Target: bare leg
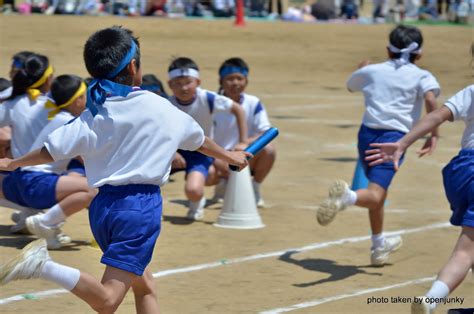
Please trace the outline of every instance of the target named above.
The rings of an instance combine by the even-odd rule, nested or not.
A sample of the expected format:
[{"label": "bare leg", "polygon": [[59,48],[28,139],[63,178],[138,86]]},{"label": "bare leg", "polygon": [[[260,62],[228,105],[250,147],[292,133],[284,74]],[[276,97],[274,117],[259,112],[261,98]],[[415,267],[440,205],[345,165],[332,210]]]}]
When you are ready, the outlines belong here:
[{"label": "bare leg", "polygon": [[56,185],[56,198],[64,213],[66,217],[70,216],[84,208],[88,207],[90,203],[97,193],[97,190],[89,188],[87,184],[87,180],[85,177],[73,176],[61,176],[58,181]]},{"label": "bare leg", "polygon": [[250,161],[250,166],[253,171],[254,175],[254,180],[258,183],[262,183],[271,170],[275,161],[276,157],[276,152],[275,148],[273,144],[269,144],[258,154]]},{"label": "bare leg", "polygon": [[383,231],[384,213],[384,203],[387,195],[387,191],[377,184],[373,183],[370,183],[367,189],[356,190],[357,196],[357,201],[355,205],[369,209],[369,217],[372,233],[373,234],[379,234]]},{"label": "bare leg", "polygon": [[155,283],[152,274],[147,267],[142,277],[135,277],[132,282],[132,287],[134,294],[135,298],[136,310],[138,314],[159,314],[160,312],[157,300]]},{"label": "bare leg", "polygon": [[190,201],[195,202],[200,201],[204,194],[204,189],[205,179],[204,175],[200,172],[196,171],[191,171],[187,176],[185,186],[185,192],[186,196]]}]

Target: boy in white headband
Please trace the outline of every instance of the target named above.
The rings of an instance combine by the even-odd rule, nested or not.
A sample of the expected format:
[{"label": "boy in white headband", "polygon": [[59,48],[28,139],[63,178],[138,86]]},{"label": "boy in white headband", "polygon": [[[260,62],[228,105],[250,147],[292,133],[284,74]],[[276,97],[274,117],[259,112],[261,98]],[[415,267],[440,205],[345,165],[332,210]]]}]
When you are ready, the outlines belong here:
[{"label": "boy in white headband", "polygon": [[[369,168],[368,163],[364,161],[365,153],[371,143],[395,142],[409,132],[419,119],[424,104],[428,113],[436,110],[436,98],[440,92],[440,87],[436,79],[431,73],[416,66],[415,62],[421,57],[421,48],[423,41],[421,32],[415,27],[399,25],[390,33],[388,51],[389,60],[378,64],[368,65],[367,61],[361,63],[360,68],[351,75],[347,83],[348,90],[352,92],[360,91],[364,93],[366,108],[358,135],[358,146],[359,156],[369,183],[368,188],[352,191],[342,179],[335,182],[329,187],[329,198],[320,204],[317,213],[317,220],[322,226],[330,223],[338,212],[351,205],[368,208],[370,224],[372,233],[371,264],[381,266],[386,263],[391,252],[396,251],[402,244],[401,236],[385,237],[383,233],[384,205],[390,184],[395,174],[393,163],[388,162]],[[438,129],[434,128],[422,148],[418,153],[420,157],[433,152],[436,146],[438,135]],[[402,156],[400,163],[404,160]]]},{"label": "boy in white headband", "polygon": [[[241,143],[247,144],[247,126],[245,113],[241,106],[228,98],[206,90],[199,88],[200,83],[199,68],[193,60],[184,57],[175,59],[170,65],[168,69],[169,80],[168,84],[174,95],[169,99],[176,107],[190,115],[203,129],[205,135],[213,138],[213,124],[214,115],[219,112],[223,112],[232,113],[236,118],[240,144]],[[176,155],[173,168],[185,168],[186,174],[185,194],[189,201],[189,209],[187,214],[187,218],[193,220],[201,220],[204,215],[204,208],[206,201],[204,194],[204,188],[207,179],[208,184],[212,184],[216,181],[215,174],[213,178],[208,178],[213,159],[198,152],[192,152],[180,149]]]}]

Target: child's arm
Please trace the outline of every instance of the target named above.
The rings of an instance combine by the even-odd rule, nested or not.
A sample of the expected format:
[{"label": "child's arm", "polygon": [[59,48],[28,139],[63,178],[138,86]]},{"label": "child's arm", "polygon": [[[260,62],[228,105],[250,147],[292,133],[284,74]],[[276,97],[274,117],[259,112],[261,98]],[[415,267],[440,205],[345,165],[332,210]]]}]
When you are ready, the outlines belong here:
[{"label": "child's arm", "polygon": [[231,109],[231,113],[235,115],[237,121],[237,125],[239,130],[239,142],[242,143],[247,143],[248,141],[248,134],[246,117],[244,109],[240,105],[235,102],[233,102]]},{"label": "child's arm", "polygon": [[245,168],[248,164],[248,159],[253,158],[252,154],[244,151],[228,151],[216,144],[214,141],[207,137],[206,136],[204,142],[201,146],[197,151],[208,156],[223,160],[228,163],[236,166],[240,169]]},{"label": "child's arm", "polygon": [[21,157],[14,159],[6,158],[0,159],[0,170],[12,171],[20,167],[36,165],[49,163],[54,161],[48,150],[43,146],[42,148],[31,152]]},{"label": "child's arm", "polygon": [[[435,150],[439,136],[438,125],[431,130],[431,135],[425,142],[424,146],[416,153],[421,157],[427,154],[429,155]],[[436,96],[433,91],[429,91],[424,94],[426,112],[429,114],[437,109]]]},{"label": "child's arm", "polygon": [[393,143],[374,143],[370,144],[371,147],[375,147],[375,149],[367,150],[365,160],[370,161],[369,166],[373,166],[381,164],[385,162],[393,161],[395,170],[398,170],[399,166],[399,160],[408,147],[413,144],[417,140],[440,125],[447,120],[452,121],[453,119],[453,114],[447,106],[443,106],[435,110],[425,116],[413,129],[397,142]]}]

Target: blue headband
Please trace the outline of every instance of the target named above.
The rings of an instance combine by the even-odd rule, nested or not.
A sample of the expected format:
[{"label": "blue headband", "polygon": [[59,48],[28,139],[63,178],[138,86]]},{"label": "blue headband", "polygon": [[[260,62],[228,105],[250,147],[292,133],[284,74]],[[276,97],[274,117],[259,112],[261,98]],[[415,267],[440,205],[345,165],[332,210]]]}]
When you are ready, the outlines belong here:
[{"label": "blue headband", "polygon": [[12,66],[15,68],[19,69],[23,69],[24,66],[23,61],[22,63],[19,59],[15,58],[14,58],[12,62]]},{"label": "blue headband", "polygon": [[87,107],[94,117],[98,112],[97,106],[103,105],[107,97],[116,96],[120,96],[125,97],[135,89],[133,87],[116,83],[110,80],[117,76],[132,60],[135,56],[138,47],[132,39],[130,49],[117,67],[111,73],[106,76],[106,79],[93,79],[90,83],[87,90]]},{"label": "blue headband", "polygon": [[222,79],[228,75],[235,73],[239,73],[246,77],[248,76],[248,70],[241,67],[235,66],[226,66],[220,70],[219,74],[221,79]]}]

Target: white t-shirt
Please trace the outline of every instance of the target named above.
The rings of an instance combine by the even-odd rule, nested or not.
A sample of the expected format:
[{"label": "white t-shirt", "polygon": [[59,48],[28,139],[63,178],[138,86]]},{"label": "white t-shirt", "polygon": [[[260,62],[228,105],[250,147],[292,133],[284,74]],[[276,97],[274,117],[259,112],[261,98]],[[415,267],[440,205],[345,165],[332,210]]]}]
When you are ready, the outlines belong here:
[{"label": "white t-shirt", "polygon": [[[75,117],[70,113],[66,111],[60,111],[43,129],[37,137],[35,141],[31,147],[31,151],[42,148],[47,140],[49,135],[58,128],[64,125],[73,119]],[[51,163],[32,166],[27,167],[23,167],[22,170],[42,172],[50,173],[54,173],[59,175],[64,173],[67,171],[67,167],[71,159],[66,159],[64,160],[59,160]]]},{"label": "white t-shirt", "polygon": [[411,63],[398,67],[394,61],[389,60],[383,63],[375,64],[366,66],[356,71],[352,74],[347,82],[348,89],[353,92],[362,91],[364,95],[366,110],[364,114],[362,124],[370,128],[377,129],[381,129],[396,130],[404,132],[409,132],[413,126],[420,118],[424,100],[424,95],[429,91],[433,91],[436,97],[440,94],[440,88],[439,84],[433,75],[428,71],[420,69],[414,64]]},{"label": "white t-shirt", "polygon": [[455,120],[463,120],[466,126],[463,135],[461,143],[462,148],[474,149],[474,85],[470,85],[456,94],[448,100],[445,104],[451,111]]},{"label": "white t-shirt", "polygon": [[89,110],[84,111],[81,116],[50,134],[45,145],[54,160],[68,159],[78,156],[83,156],[89,185],[93,187],[99,187],[106,184],[114,185],[141,184],[161,185],[167,180],[171,167],[172,158],[178,149],[194,151],[201,147],[205,139],[203,130],[193,119],[176,108],[167,100],[151,92],[139,90],[132,92],[126,97],[117,96],[108,98],[104,104],[98,107],[98,113],[94,118]]},{"label": "white t-shirt", "polygon": [[213,92],[198,88],[196,89],[196,98],[190,105],[181,105],[177,100],[175,96],[171,96],[170,100],[176,107],[193,117],[203,129],[206,136],[213,138],[213,124],[214,114],[221,112],[230,113],[233,102],[231,99]]},{"label": "white t-shirt", "polygon": [[48,111],[44,106],[47,98],[41,95],[36,101],[32,101],[27,95],[22,95],[7,101],[0,105],[0,127],[10,126],[12,130],[11,149],[13,157],[17,158],[22,156],[29,152],[31,147],[38,135],[48,122]]},{"label": "white t-shirt", "polygon": [[[245,112],[248,131],[248,137],[252,137],[256,135],[264,132],[271,127],[266,110],[263,105],[257,97],[243,93],[241,97],[240,103]],[[218,113],[215,117],[214,139],[216,143],[228,150],[233,148],[238,144],[240,140],[236,117],[232,114],[224,113]]]}]

